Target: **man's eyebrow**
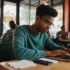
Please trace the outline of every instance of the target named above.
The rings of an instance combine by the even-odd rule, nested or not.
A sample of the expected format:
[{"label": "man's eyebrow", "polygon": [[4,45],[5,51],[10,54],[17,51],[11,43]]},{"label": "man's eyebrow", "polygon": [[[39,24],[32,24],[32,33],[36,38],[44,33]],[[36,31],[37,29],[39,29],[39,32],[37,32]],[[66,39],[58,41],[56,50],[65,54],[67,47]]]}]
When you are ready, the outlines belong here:
[{"label": "man's eyebrow", "polygon": [[47,21],[51,24],[53,23],[48,20],[44,20]]}]

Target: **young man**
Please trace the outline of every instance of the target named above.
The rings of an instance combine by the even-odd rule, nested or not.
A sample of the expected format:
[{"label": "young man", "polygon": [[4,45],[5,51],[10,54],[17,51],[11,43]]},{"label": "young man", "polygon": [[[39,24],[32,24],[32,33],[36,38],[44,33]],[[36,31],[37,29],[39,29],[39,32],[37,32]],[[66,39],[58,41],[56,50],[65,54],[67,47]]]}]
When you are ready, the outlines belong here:
[{"label": "young man", "polygon": [[49,37],[47,33],[46,33],[53,24],[54,18],[55,17],[57,16],[57,11],[53,8],[47,5],[41,5],[37,7],[36,12],[36,16],[35,23],[32,25],[31,26],[27,25],[23,25],[16,28],[14,35],[14,43],[13,41],[14,47],[13,46],[15,57],[18,59],[33,59],[40,58],[48,56],[55,56],[65,54],[65,55],[69,55],[69,52],[68,54],[67,49],[61,46],[55,44]]}]

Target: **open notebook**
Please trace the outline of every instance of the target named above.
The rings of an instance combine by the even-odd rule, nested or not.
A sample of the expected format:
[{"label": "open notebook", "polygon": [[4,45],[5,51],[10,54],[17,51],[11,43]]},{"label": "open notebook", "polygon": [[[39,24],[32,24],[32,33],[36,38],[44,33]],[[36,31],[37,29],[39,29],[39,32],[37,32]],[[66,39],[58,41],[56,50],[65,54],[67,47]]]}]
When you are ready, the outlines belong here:
[{"label": "open notebook", "polygon": [[45,57],[48,58],[58,60],[65,61],[69,61],[70,63],[70,56],[63,55],[61,56],[50,57]]}]

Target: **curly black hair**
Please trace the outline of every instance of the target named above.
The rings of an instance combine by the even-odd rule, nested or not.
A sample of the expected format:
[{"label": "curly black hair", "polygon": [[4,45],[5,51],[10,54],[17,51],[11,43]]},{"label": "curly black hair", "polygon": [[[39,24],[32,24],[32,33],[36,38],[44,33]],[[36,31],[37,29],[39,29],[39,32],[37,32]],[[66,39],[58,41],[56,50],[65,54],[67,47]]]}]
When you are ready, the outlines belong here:
[{"label": "curly black hair", "polygon": [[40,17],[48,15],[54,17],[56,17],[58,14],[58,12],[56,11],[57,10],[52,7],[48,5],[47,5],[42,4],[38,6],[36,10],[36,16],[42,16]]}]

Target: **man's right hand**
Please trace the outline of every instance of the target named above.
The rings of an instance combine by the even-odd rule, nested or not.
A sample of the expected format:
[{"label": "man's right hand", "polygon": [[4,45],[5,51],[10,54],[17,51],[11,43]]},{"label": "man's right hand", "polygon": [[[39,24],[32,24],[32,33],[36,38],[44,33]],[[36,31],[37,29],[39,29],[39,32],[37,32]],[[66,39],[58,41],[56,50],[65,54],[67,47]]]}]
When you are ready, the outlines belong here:
[{"label": "man's right hand", "polygon": [[46,56],[52,56],[63,55],[70,55],[69,53],[63,50],[55,50],[53,51],[48,51],[46,52]]}]

